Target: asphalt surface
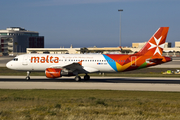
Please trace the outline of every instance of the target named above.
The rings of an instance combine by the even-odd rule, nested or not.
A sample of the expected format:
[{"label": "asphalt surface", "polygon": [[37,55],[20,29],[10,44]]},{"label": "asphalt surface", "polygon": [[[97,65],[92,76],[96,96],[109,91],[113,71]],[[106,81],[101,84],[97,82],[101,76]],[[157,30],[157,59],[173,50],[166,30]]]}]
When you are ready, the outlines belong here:
[{"label": "asphalt surface", "polygon": [[27,81],[26,81],[24,76],[0,76],[0,89],[91,89],[110,90],[126,90],[145,91],[176,91],[180,92],[180,78],[151,78],[131,77],[91,77],[91,80],[86,81],[76,82],[73,77],[63,77],[59,79],[50,79],[46,78],[43,76],[31,76],[31,80]]},{"label": "asphalt surface", "polygon": [[79,83],[84,83],[82,82],[89,83],[103,83],[101,82],[108,83],[142,83],[159,84],[180,84],[180,78],[173,78],[157,77],[151,77],[153,78],[147,77],[91,77],[91,79],[89,80],[84,80],[82,79],[81,81],[77,82],[73,79],[75,78],[74,76],[70,77],[63,77],[55,79],[51,79],[47,78],[44,76],[31,76],[30,75],[31,79],[27,81],[25,78],[27,76],[0,76],[0,82],[32,82],[62,82]]}]

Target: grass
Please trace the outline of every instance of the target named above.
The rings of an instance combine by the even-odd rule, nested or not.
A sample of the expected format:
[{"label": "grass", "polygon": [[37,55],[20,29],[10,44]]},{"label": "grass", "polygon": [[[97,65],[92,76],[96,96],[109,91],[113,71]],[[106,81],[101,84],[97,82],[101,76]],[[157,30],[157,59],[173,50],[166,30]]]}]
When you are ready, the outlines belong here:
[{"label": "grass", "polygon": [[[163,75],[162,72],[164,72],[168,70],[176,71],[179,68],[175,69],[177,68],[169,68],[171,69],[167,68],[143,68],[145,69],[141,69],[132,71],[125,72],[115,73],[105,73],[105,76],[116,77],[180,77],[180,74]],[[3,76],[1,75],[10,76],[26,76],[27,74],[26,72],[20,71],[11,70],[5,67],[1,67],[0,70],[0,75]],[[45,72],[33,72],[29,75],[32,76],[44,76],[45,74]],[[103,76],[96,73],[90,73],[92,74],[88,74],[91,76]],[[83,76],[84,76],[84,74],[80,75]]]},{"label": "grass", "polygon": [[180,119],[180,92],[154,92],[132,91],[121,91],[99,90],[0,90],[0,119],[15,120],[19,119],[24,120],[31,120],[33,119],[38,120],[42,120],[46,119],[51,120],[60,120],[58,119],[67,120],[77,120],[75,119],[82,120],[110,120],[108,119],[115,120],[123,119],[130,120],[142,120],[146,119],[161,120],[169,120],[169,119],[173,120]]}]

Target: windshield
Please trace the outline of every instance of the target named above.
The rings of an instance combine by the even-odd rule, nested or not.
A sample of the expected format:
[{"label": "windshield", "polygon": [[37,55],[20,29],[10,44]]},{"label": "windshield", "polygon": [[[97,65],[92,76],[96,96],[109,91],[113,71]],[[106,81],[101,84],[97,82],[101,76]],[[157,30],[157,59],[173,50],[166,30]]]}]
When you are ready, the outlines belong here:
[{"label": "windshield", "polygon": [[18,61],[18,58],[14,58],[13,61]]}]

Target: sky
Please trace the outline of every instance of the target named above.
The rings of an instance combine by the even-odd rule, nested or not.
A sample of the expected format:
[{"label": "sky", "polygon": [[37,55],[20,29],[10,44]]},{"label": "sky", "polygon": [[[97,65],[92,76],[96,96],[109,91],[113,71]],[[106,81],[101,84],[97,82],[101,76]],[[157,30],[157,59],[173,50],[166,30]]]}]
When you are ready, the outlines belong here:
[{"label": "sky", "polygon": [[[180,41],[180,0],[0,0],[0,29],[3,30],[9,27],[21,27],[26,29],[30,31],[36,31],[40,33],[40,36],[45,36],[45,47],[49,48],[70,47],[71,43],[75,47],[91,47],[95,46],[100,47],[118,47],[120,39],[120,14],[121,14],[121,34],[122,46],[127,46],[131,47],[133,42],[145,42],[149,40],[159,27],[170,27],[169,32],[167,38],[167,42],[171,42],[173,47],[175,42],[176,41]],[[123,9],[122,13],[118,12],[118,8],[119,9]]]}]

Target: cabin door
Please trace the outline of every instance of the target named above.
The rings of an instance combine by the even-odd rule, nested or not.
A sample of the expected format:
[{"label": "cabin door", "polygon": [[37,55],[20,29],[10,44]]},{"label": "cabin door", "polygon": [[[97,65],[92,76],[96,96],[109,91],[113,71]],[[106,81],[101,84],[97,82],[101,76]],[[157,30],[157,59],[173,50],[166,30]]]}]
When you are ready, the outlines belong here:
[{"label": "cabin door", "polygon": [[136,65],[136,56],[132,56],[131,59],[131,66],[135,67]]},{"label": "cabin door", "polygon": [[24,56],[23,58],[22,65],[28,65],[28,56]]}]

